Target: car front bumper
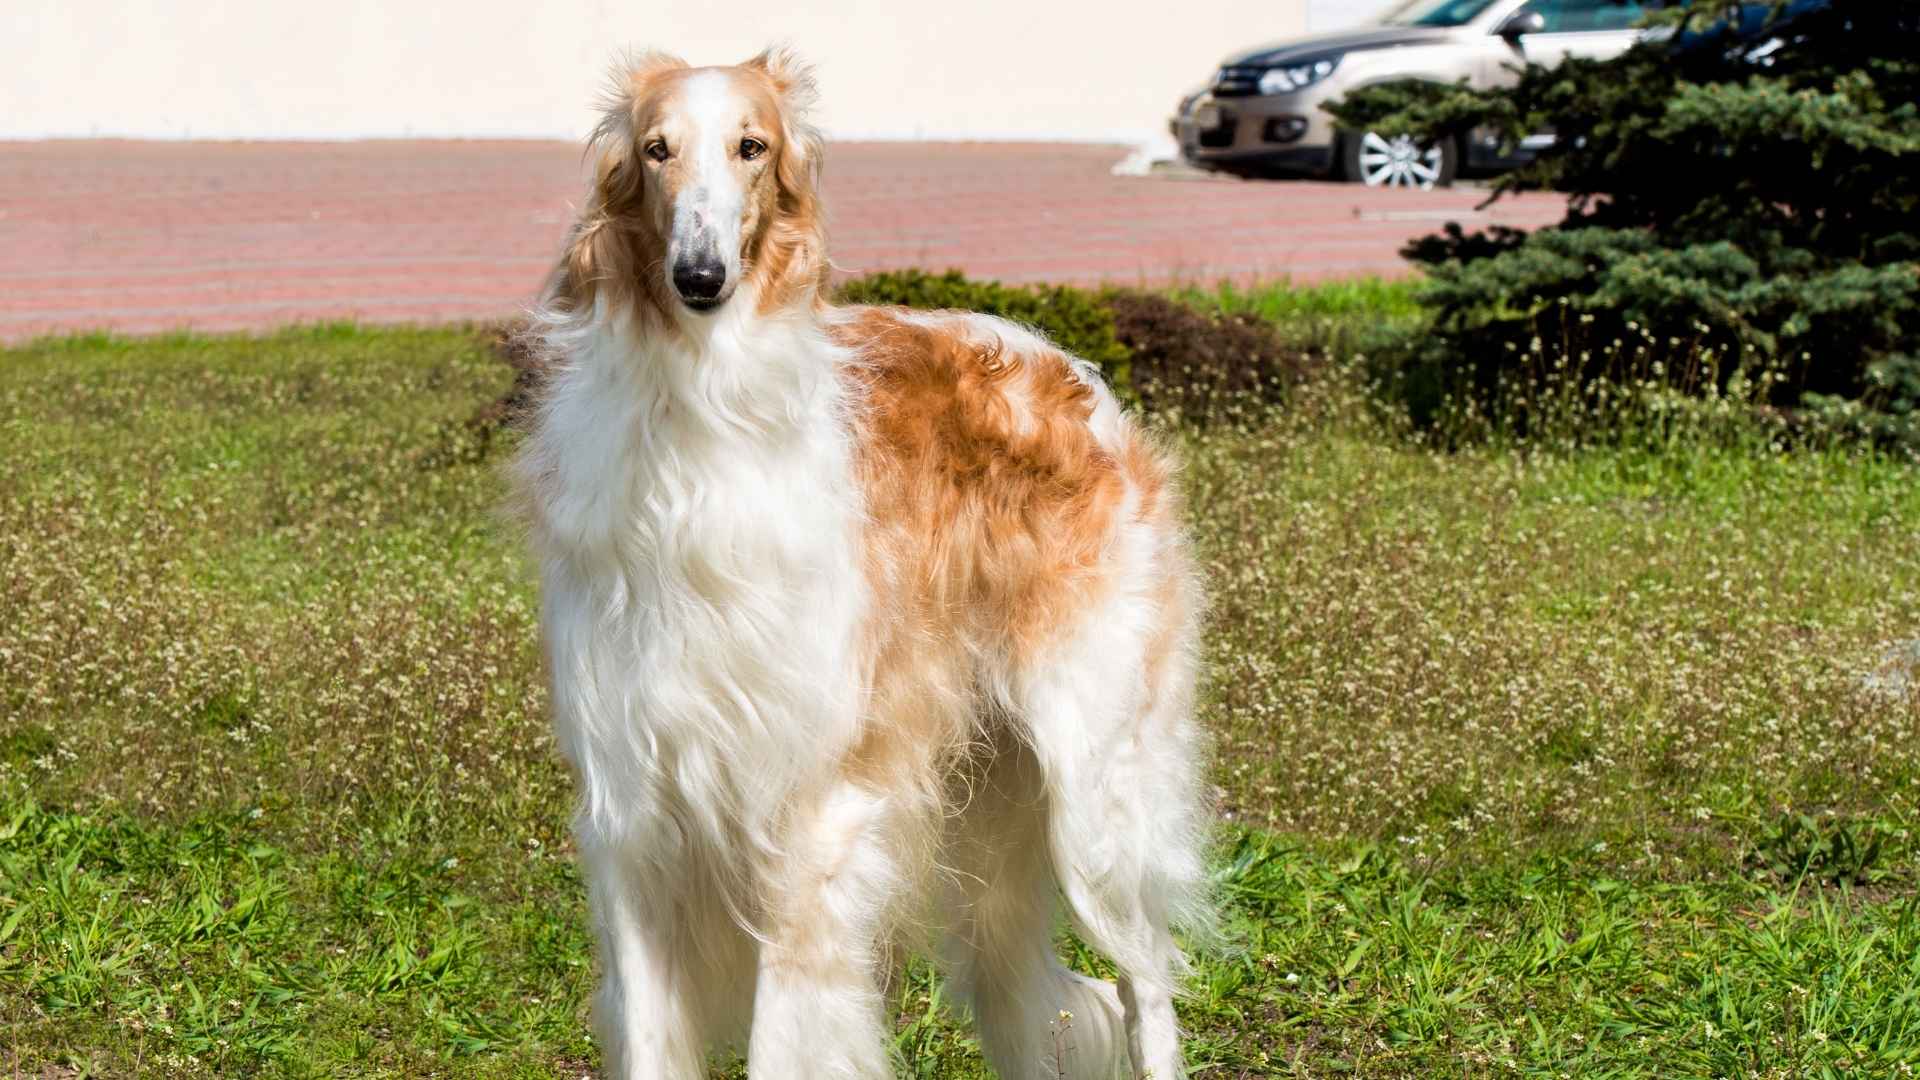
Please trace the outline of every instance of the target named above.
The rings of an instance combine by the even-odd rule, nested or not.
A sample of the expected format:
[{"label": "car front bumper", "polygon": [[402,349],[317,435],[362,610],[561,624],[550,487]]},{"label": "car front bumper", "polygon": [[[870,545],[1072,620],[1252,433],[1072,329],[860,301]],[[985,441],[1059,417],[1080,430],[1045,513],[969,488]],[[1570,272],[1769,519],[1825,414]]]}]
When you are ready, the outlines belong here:
[{"label": "car front bumper", "polygon": [[1335,139],[1331,118],[1320,109],[1320,98],[1310,93],[1215,98],[1212,93],[1202,93],[1185,101],[1168,124],[1184,158],[1194,165],[1233,171],[1276,171],[1323,175],[1333,172]]}]

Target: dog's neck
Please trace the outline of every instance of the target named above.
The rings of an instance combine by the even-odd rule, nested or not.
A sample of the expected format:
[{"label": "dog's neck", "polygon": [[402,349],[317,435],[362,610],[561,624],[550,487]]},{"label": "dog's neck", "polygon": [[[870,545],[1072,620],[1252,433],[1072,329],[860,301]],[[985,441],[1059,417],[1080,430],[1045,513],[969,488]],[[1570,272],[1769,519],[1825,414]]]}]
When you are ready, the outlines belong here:
[{"label": "dog's neck", "polygon": [[810,306],[763,315],[748,297],[737,297],[719,311],[693,324],[663,325],[632,308],[599,303],[593,312],[559,312],[539,330],[547,347],[563,361],[518,467],[540,493],[543,507],[535,512],[554,547],[585,560],[627,564],[618,553],[637,543],[634,522],[653,515],[680,522],[727,505],[722,493],[765,487],[799,497],[813,512],[850,503],[849,398],[842,377],[846,356],[822,328],[822,313]]},{"label": "dog's neck", "polygon": [[839,353],[822,327],[821,310],[813,299],[762,312],[756,292],[745,285],[729,303],[711,315],[639,305],[605,308],[593,318],[592,347],[575,353],[579,361],[596,369],[589,374],[608,392],[629,396],[644,416],[687,435],[706,434],[723,439],[782,440],[798,428],[817,425],[839,411],[842,397],[837,372]]}]

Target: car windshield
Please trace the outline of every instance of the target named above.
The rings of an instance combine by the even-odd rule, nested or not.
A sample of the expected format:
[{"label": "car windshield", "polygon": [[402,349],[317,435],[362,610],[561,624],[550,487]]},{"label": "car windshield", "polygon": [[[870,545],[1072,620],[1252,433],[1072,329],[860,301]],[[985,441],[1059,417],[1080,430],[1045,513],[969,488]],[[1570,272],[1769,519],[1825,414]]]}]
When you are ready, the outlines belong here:
[{"label": "car windshield", "polygon": [[1387,25],[1437,27],[1456,27],[1470,22],[1491,7],[1498,0],[1410,0],[1383,18],[1382,22]]}]

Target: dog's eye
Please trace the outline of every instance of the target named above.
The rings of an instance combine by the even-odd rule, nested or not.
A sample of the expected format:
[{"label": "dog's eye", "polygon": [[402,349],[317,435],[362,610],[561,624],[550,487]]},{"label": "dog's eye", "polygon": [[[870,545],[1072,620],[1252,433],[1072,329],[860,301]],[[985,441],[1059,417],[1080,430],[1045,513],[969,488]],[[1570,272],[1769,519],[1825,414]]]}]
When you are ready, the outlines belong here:
[{"label": "dog's eye", "polygon": [[654,140],[645,145],[644,151],[654,162],[665,162],[671,156],[666,145],[663,140]]},{"label": "dog's eye", "polygon": [[765,144],[758,139],[747,137],[741,141],[739,149],[740,156],[746,160],[752,160],[764,154],[767,148]]}]

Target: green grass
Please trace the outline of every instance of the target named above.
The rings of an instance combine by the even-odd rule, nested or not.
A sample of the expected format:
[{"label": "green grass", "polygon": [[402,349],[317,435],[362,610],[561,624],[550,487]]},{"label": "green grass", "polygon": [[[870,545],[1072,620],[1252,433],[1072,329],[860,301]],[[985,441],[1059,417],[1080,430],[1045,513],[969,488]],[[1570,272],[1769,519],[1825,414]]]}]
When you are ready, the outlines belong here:
[{"label": "green grass", "polygon": [[[1920,1065],[1920,859],[1910,838],[1920,780],[1920,702],[1872,696],[1859,683],[1892,641],[1920,636],[1920,477],[1911,464],[1846,448],[1781,454],[1741,441],[1439,451],[1377,417],[1351,379],[1336,371],[1261,424],[1183,435],[1195,531],[1214,591],[1205,720],[1217,736],[1223,822],[1217,866],[1234,945],[1204,958],[1183,1012],[1197,1076],[1895,1076]],[[267,337],[49,340],[0,355],[0,718],[0,1076],[577,1076],[596,1059],[584,1022],[592,974],[582,893],[565,832],[571,782],[552,754],[539,678],[533,588],[511,528],[497,514],[501,446],[464,423],[509,381],[477,333],[321,327]],[[919,1078],[984,1076],[973,1041],[918,966],[893,989],[904,1071]],[[1337,306],[1336,299],[1226,295],[1225,304]]]},{"label": "green grass", "polygon": [[1338,357],[1369,352],[1390,344],[1395,337],[1420,325],[1426,316],[1415,300],[1419,283],[1416,279],[1388,281],[1374,277],[1297,286],[1284,283],[1242,287],[1227,282],[1209,286],[1190,285],[1172,290],[1171,296],[1202,309],[1226,314],[1255,316],[1274,324],[1281,336],[1294,345],[1320,348]]},{"label": "green grass", "polygon": [[1284,327],[1314,320],[1350,319],[1376,321],[1409,321],[1421,317],[1423,312],[1415,300],[1418,281],[1413,279],[1390,281],[1374,278],[1362,278],[1297,287],[1289,285],[1240,286],[1225,282],[1211,287],[1191,286],[1174,290],[1174,296],[1198,305],[1217,308],[1228,313],[1255,315]]},{"label": "green grass", "polygon": [[1171,297],[1206,311],[1218,311],[1224,315],[1254,315],[1269,322],[1288,344],[1338,357],[1367,356],[1398,347],[1404,338],[1421,327],[1427,316],[1415,301],[1420,281],[1382,281],[1370,278],[1351,281],[1333,281],[1297,286],[1283,282],[1246,286],[1224,282],[1205,287],[1192,284],[1171,290]]}]

